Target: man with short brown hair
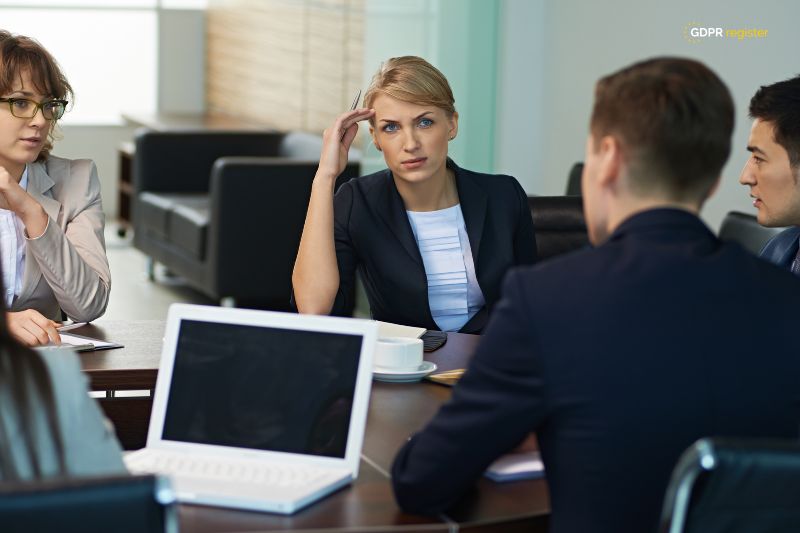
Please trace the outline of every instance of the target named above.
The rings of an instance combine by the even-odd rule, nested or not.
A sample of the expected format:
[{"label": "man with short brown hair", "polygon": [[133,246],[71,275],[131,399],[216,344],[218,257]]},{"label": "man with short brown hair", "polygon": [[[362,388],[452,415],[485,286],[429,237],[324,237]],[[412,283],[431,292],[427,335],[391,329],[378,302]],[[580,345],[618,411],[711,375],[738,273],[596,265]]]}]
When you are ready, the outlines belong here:
[{"label": "man with short brown hair", "polygon": [[597,86],[582,183],[586,221],[594,249],[582,250],[528,268],[513,270],[506,278],[503,293],[470,366],[439,413],[398,452],[391,474],[397,500],[406,511],[428,514],[446,512],[497,457],[512,450],[532,431],[536,433],[544,462],[551,501],[550,529],[552,533],[638,533],[656,531],[664,494],[672,468],[683,450],[704,436],[797,437],[800,418],[800,357],[796,356],[796,326],[799,318],[800,284],[789,273],[719,240],[697,216],[701,206],[715,188],[729,152],[734,115],[732,98],[722,81],[708,67],[689,59],[661,58],[638,63],[601,79]]},{"label": "man with short brown hair", "polygon": [[796,275],[800,274],[800,75],[790,79],[760,88],[753,97],[750,104],[750,116],[754,119],[747,148],[751,155],[741,174],[740,183],[749,186],[753,204],[758,210],[758,222],[767,227],[793,226],[773,238],[760,253],[761,257],[790,270]]}]

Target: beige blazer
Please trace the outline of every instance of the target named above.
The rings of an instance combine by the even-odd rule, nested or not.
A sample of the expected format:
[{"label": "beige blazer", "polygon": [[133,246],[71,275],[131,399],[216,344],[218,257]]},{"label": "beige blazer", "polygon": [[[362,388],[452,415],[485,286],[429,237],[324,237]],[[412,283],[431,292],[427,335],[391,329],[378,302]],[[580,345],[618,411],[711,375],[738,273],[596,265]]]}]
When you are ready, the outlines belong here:
[{"label": "beige blazer", "polygon": [[91,321],[102,315],[108,303],[111,280],[103,233],[105,220],[100,193],[100,186],[95,164],[87,159],[72,160],[51,156],[44,162],[31,163],[28,167],[28,193],[42,205],[49,218],[48,226],[40,237],[26,240],[26,256],[22,290],[10,307],[13,312],[32,308],[52,319],[61,319],[60,309],[74,321]]}]

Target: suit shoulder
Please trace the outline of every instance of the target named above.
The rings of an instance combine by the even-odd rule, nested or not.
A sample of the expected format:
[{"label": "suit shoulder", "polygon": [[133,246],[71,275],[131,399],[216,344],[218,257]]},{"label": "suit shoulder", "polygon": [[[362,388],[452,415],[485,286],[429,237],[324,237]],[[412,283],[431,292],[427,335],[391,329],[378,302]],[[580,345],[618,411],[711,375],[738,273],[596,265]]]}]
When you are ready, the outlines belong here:
[{"label": "suit shoulder", "polygon": [[800,238],[800,226],[793,226],[782,231],[771,238],[766,244],[762,250],[761,255],[768,253],[778,247],[785,246],[791,244],[799,238]]},{"label": "suit shoulder", "polygon": [[44,363],[48,372],[54,379],[54,387],[65,390],[71,387],[85,388],[85,381],[84,376],[81,371],[80,362],[77,356],[72,350],[65,348],[52,348],[54,349],[42,350],[36,354]]},{"label": "suit shoulder", "polygon": [[347,186],[355,190],[367,191],[376,187],[385,186],[391,178],[391,174],[388,168],[374,173],[362,176],[352,178],[343,184],[342,187]]},{"label": "suit shoulder", "polygon": [[[561,303],[570,304],[564,299],[566,294],[571,298],[582,298],[577,295],[597,294],[597,288],[609,289],[613,291],[611,287],[623,282],[627,278],[617,276],[623,258],[628,255],[625,250],[615,246],[604,245],[599,247],[586,246],[530,265],[521,265],[513,268],[511,272],[518,276],[514,290],[537,304],[544,305],[544,310],[553,309]],[[503,295],[508,293],[504,288]]]},{"label": "suit shoulder", "polygon": [[779,233],[770,239],[764,246],[759,253],[759,257],[775,264],[784,264],[791,260],[791,252],[800,237],[800,226],[793,226]]},{"label": "suit shoulder", "polygon": [[45,162],[45,167],[48,174],[55,182],[61,179],[67,179],[72,183],[82,180],[87,182],[97,180],[97,175],[96,166],[93,160],[89,159],[69,159],[56,156],[50,155]]},{"label": "suit shoulder", "polygon": [[[738,252],[742,257],[742,261],[746,261],[756,273],[753,274],[754,278],[760,281],[772,280],[776,283],[785,284],[789,290],[796,292],[800,294],[800,283],[797,282],[797,276],[789,271],[788,269],[767,260],[763,257],[753,255],[749,252],[737,247]],[[796,237],[790,241],[796,240]]]},{"label": "suit shoulder", "polygon": [[613,261],[613,257],[609,257],[599,249],[587,247],[566,253],[532,265],[523,265],[515,267],[510,271],[507,277],[523,287],[535,284],[538,290],[543,290],[559,292],[564,285],[573,286],[577,283],[594,283],[592,272],[603,272]]},{"label": "suit shoulder", "polygon": [[371,196],[378,194],[382,191],[384,191],[393,184],[391,173],[388,168],[368,175],[352,178],[341,185],[336,194],[336,202],[342,202],[346,199],[350,202],[355,202],[360,203],[359,198],[363,199],[367,204],[366,199]]}]

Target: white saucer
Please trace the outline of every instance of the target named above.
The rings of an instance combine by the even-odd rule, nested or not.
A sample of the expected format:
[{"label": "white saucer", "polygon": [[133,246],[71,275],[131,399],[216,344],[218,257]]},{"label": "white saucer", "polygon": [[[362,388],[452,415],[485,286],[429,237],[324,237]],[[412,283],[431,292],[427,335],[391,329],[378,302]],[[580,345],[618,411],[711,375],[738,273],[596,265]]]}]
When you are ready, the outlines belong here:
[{"label": "white saucer", "polygon": [[420,380],[437,369],[437,365],[429,361],[425,361],[419,366],[418,370],[410,372],[406,371],[400,371],[378,367],[374,367],[373,374],[373,378],[378,381],[400,383],[416,382]]}]

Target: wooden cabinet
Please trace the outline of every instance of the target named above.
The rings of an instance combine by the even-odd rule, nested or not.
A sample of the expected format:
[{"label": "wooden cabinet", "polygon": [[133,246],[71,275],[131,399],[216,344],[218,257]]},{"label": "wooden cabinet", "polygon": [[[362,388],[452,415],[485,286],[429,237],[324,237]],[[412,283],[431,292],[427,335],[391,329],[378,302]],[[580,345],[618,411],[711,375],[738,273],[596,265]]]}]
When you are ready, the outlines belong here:
[{"label": "wooden cabinet", "polygon": [[133,142],[129,141],[121,144],[118,149],[119,176],[118,181],[118,211],[117,215],[118,223],[118,227],[117,231],[120,237],[124,237],[131,226],[132,222],[133,184],[133,161],[135,146]]}]

